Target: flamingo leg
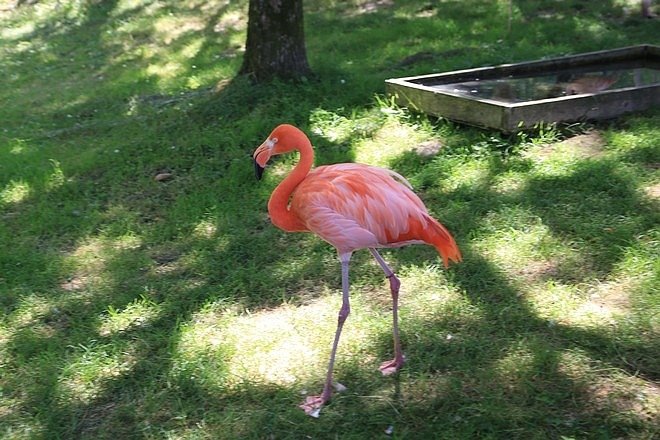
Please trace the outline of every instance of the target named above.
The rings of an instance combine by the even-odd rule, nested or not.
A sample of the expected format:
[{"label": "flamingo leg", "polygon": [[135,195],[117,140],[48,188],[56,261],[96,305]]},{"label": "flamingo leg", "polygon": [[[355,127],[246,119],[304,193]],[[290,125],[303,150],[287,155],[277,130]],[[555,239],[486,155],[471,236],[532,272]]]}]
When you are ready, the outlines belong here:
[{"label": "flamingo leg", "polygon": [[330,357],[325,384],[321,395],[315,396],[308,396],[304,402],[299,407],[304,410],[306,414],[318,417],[318,412],[323,405],[330,400],[332,394],[333,380],[333,373],[336,354],[343,326],[350,312],[349,291],[349,264],[352,253],[339,253],[339,258],[341,263],[342,277],[342,305],[338,314],[338,322]]},{"label": "flamingo leg", "polygon": [[400,281],[375,248],[368,248],[383,270],[390,283],[391,294],[393,303],[393,336],[395,357],[391,361],[387,361],[381,364],[379,369],[383,375],[390,375],[398,371],[403,365],[405,361],[405,357],[402,352],[399,334],[398,321],[398,301],[399,297]]}]

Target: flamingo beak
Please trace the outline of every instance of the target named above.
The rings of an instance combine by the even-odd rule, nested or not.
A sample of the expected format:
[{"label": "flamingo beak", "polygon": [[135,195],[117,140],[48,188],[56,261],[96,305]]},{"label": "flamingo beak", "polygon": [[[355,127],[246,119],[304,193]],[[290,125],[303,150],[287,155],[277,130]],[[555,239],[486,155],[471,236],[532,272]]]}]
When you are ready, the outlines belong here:
[{"label": "flamingo beak", "polygon": [[264,168],[265,167],[260,166],[256,159],[253,160],[254,164],[255,175],[257,180],[261,180],[263,174]]},{"label": "flamingo beak", "polygon": [[269,139],[258,147],[255,151],[253,155],[255,174],[257,181],[261,179],[265,167],[272,154],[272,150],[275,144],[275,141]]}]

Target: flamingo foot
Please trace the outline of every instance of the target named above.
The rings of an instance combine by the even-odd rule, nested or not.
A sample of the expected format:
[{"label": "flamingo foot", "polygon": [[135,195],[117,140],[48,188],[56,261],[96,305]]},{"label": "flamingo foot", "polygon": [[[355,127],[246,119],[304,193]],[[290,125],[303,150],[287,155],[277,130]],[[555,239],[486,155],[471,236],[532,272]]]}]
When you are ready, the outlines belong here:
[{"label": "flamingo foot", "polygon": [[317,396],[308,396],[303,403],[298,406],[308,415],[317,419],[320,415],[320,411],[322,407],[329,399],[324,397],[325,396],[321,395]]},{"label": "flamingo foot", "polygon": [[384,376],[388,376],[393,374],[399,371],[402,367],[405,362],[405,357],[401,356],[400,358],[396,358],[390,361],[383,362],[380,366],[379,369]]}]

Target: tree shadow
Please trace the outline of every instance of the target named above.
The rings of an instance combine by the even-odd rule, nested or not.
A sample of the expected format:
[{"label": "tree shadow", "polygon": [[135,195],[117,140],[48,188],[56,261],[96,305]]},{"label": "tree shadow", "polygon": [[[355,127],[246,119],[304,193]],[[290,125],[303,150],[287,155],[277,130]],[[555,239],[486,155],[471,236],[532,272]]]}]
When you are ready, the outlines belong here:
[{"label": "tree shadow", "polygon": [[[174,96],[158,94],[149,77],[129,78],[122,75],[121,48],[107,44],[102,36],[119,2],[91,2],[81,25],[69,27],[51,22],[25,38],[48,38],[54,60],[43,68],[59,69],[68,56],[76,56],[78,50],[100,50],[91,74],[99,76],[99,86],[111,92],[98,99],[90,88],[81,89],[79,99],[38,113],[40,123],[75,119],[69,130],[51,131],[30,128],[30,137],[38,143],[61,142],[100,163],[99,167],[83,167],[58,186],[48,185],[53,166],[44,162],[42,175],[14,171],[2,180],[22,179],[33,189],[31,195],[5,208],[8,233],[30,223],[34,240],[20,242],[1,264],[6,269],[18,263],[29,264],[35,277],[14,278],[3,270],[3,285],[12,295],[0,297],[0,303],[7,314],[15,313],[28,300],[41,300],[46,305],[30,316],[15,320],[16,333],[3,343],[9,356],[2,364],[15,373],[0,380],[3,392],[17,397],[15,413],[36,419],[43,428],[43,438],[146,437],[186,431],[206,422],[229,437],[239,432],[247,437],[299,438],[299,434],[320,435],[295,406],[299,397],[292,387],[248,383],[228,395],[194,377],[171,374],[182,323],[194,321],[197,312],[208,302],[225,301],[252,310],[279,306],[289,295],[307,286],[299,274],[316,273],[314,283],[336,289],[340,283],[332,249],[328,248],[333,264],[309,260],[275,279],[254,279],[251,274],[275,270],[277,261],[305,251],[317,256],[324,243],[279,233],[269,226],[262,212],[275,179],[253,189],[249,154],[274,125],[285,120],[308,128],[310,113],[317,107],[361,106],[382,88],[380,77],[349,98],[336,94],[337,80],[347,71],[334,65],[320,81],[293,87],[282,82],[256,86],[239,77],[216,87]],[[548,371],[542,378],[522,377],[519,382],[532,384],[529,389],[514,384],[508,395],[518,409],[524,407],[534,386],[549,388],[558,381],[571,380],[556,369],[559,349],[587,348],[602,360],[630,372],[638,370],[655,377],[652,366],[641,363],[616,363],[601,347],[617,345],[597,333],[561,326],[552,327],[535,315],[501,273],[467,245],[465,264],[456,268],[453,281],[484,314],[486,322],[466,325],[473,340],[446,346],[445,356],[407,365],[404,376],[393,379],[394,397],[382,396],[383,386],[360,363],[345,359],[339,366],[342,375],[356,384],[356,392],[340,397],[324,413],[322,423],[340,433],[380,433],[394,418],[410,436],[435,437],[438,423],[461,423],[465,433],[498,434],[512,418],[493,409],[480,418],[479,401],[494,386],[464,365],[486,370],[522,335],[545,347],[547,358],[539,360]],[[504,202],[486,186],[449,193],[448,224],[465,244],[485,212]],[[118,356],[126,364],[100,378],[92,394],[66,400],[67,396],[86,390],[67,369],[87,352],[101,356],[115,344],[127,352]],[[535,181],[519,202],[530,204],[557,234],[568,234],[588,244],[594,237],[587,231],[573,229],[546,193],[557,182]],[[226,9],[217,8],[198,31],[205,35],[198,53],[179,75],[191,76],[199,65],[210,63],[219,47],[235,55],[228,37],[215,38],[214,24]],[[124,310],[139,300],[152,304],[153,316],[115,331],[101,330],[110,310]],[[67,258],[90,243],[105,253],[101,280],[87,280]],[[408,354],[420,360],[439,343],[431,334],[454,331],[456,322],[414,322],[410,328],[428,328],[414,344],[408,339]],[[317,136],[318,163],[355,160],[351,148]],[[379,33],[395,15],[385,8],[375,16],[349,18],[368,33]],[[119,156],[88,139],[125,136],[127,131],[136,137],[125,141],[127,156]],[[591,252],[597,259],[612,258],[599,269],[606,274],[622,252],[611,246],[605,256],[595,251],[608,243],[599,234]],[[195,215],[176,215],[192,199],[207,197],[198,190],[214,182],[218,199],[190,205]],[[439,373],[447,376],[442,390],[426,393],[419,379]],[[155,171],[172,166],[179,179],[159,186],[151,180]],[[357,256],[353,276],[360,279],[380,277],[378,272],[360,264],[369,256]],[[416,264],[431,251],[401,251],[400,263]],[[44,161],[38,148],[26,148],[20,153],[23,163]],[[171,45],[182,51],[195,37],[185,33]],[[112,168],[135,160],[131,175],[118,175]],[[388,332],[375,341],[384,356],[391,344]],[[215,231],[200,235],[195,232],[206,215]],[[347,413],[356,414],[366,425],[357,428],[341,418]],[[65,218],[42,224],[44,218],[66,209],[71,214]],[[626,183],[613,167],[604,166],[596,172],[610,173],[616,182]],[[588,171],[559,183],[567,188],[588,176]],[[275,243],[268,251],[250,246],[256,239]],[[622,244],[640,231],[637,226],[621,232]],[[331,28],[333,18],[317,16],[310,20]],[[71,46],[82,35],[91,45],[83,49]],[[139,10],[130,8],[111,20],[127,19]],[[24,54],[26,66],[39,64],[39,57]],[[433,211],[442,212],[446,205],[431,197]],[[590,215],[598,215],[601,204],[584,207]],[[213,358],[219,370],[227,367],[221,354]],[[565,413],[548,405],[541,408],[558,417]],[[577,198],[561,201],[575,208],[582,202]],[[635,354],[639,348],[628,345],[616,347]],[[499,335],[502,342],[486,347],[493,335]],[[181,139],[194,134],[194,142],[181,146]],[[358,32],[346,43],[354,46],[362,34]],[[591,194],[601,196],[609,190],[595,187]],[[289,411],[269,409],[282,401]],[[362,49],[379,54],[377,43]],[[458,22],[460,7],[449,4]],[[147,137],[162,130],[167,133],[154,140]],[[126,236],[133,237],[137,244],[122,244]],[[178,154],[174,166],[168,156],[172,150]],[[118,125],[131,129],[112,134]],[[634,202],[620,212],[640,207]],[[301,90],[312,97],[300,101]],[[41,77],[34,86],[50,81]],[[473,215],[461,217],[476,206]]]},{"label": "tree shadow", "polygon": [[[590,418],[597,412],[601,418],[610,418],[629,405],[634,407],[632,395],[623,396],[624,403],[603,403],[603,386],[571,373],[564,358],[574,353],[587,353],[591,362],[653,383],[658,378],[656,344],[646,336],[626,337],[620,334],[631,331],[621,321],[618,333],[601,326],[585,327],[541,318],[518,285],[512,283],[511,276],[482,255],[482,250],[470,243],[469,238],[490,213],[508,206],[523,206],[532,210],[555,235],[568,243],[579,243],[580,260],[590,260],[589,270],[578,273],[573,269],[565,280],[561,271],[548,275],[557,282],[575,284],[596,279],[607,280],[624,257],[627,248],[657,224],[657,212],[640,196],[630,175],[610,159],[580,161],[569,173],[551,177],[531,177],[516,194],[502,194],[494,189],[497,176],[521,164],[508,165],[498,160],[491,160],[488,175],[477,184],[444,191],[441,198],[429,187],[424,188],[426,204],[456,236],[464,256],[464,262],[452,267],[447,278],[478,311],[479,320],[473,322],[450,316],[432,320],[411,318],[402,331],[407,354],[418,361],[406,364],[410,382],[403,402],[395,409],[406,423],[439,417],[463,437],[497,436],[518,431],[529,433],[530,426],[544,438],[590,432],[605,436],[624,436],[643,427],[650,419],[639,410],[632,418],[621,418],[619,424],[595,424]],[[532,358],[528,377],[507,378],[495,373],[511,351],[530,345],[528,353]],[[420,248],[393,251],[388,257],[405,266],[416,265],[423,257],[434,258],[434,251]],[[424,166],[434,166],[433,160],[413,158],[406,154],[392,160],[394,170],[407,174],[398,166],[415,168],[421,176]],[[425,377],[446,385],[440,393],[411,385]],[[379,336],[378,346],[383,355],[391,349],[391,335],[385,333]],[[453,335],[452,342],[444,341],[444,335]],[[424,399],[414,395],[423,391]]]}]

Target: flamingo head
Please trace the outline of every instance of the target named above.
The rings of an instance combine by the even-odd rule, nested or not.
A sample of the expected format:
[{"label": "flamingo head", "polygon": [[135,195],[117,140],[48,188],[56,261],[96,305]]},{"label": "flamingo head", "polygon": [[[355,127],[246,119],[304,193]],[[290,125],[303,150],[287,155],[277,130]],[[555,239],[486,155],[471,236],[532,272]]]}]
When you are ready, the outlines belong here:
[{"label": "flamingo head", "polygon": [[256,178],[261,179],[264,170],[271,156],[288,152],[294,150],[297,144],[297,139],[301,134],[304,138],[304,134],[297,128],[291,125],[283,124],[275,128],[264,142],[257,148],[253,154],[253,158]]}]

